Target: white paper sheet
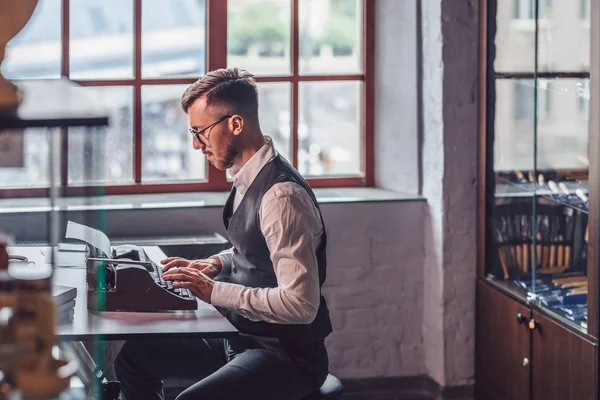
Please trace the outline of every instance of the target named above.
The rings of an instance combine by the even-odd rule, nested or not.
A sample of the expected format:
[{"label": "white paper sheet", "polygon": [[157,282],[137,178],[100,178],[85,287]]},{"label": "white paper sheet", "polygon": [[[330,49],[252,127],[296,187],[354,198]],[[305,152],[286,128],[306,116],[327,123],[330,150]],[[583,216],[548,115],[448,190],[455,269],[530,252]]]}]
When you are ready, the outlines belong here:
[{"label": "white paper sheet", "polygon": [[79,224],[72,221],[68,221],[65,238],[74,239],[83,241],[101,250],[104,257],[110,257],[111,253],[111,244],[109,238],[101,231]]}]

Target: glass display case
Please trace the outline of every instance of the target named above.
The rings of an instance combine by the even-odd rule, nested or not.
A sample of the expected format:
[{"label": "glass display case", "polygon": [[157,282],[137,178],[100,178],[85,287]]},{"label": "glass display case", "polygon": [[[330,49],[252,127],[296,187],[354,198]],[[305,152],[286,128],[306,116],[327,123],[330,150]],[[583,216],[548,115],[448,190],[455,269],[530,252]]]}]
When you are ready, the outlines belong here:
[{"label": "glass display case", "polygon": [[[35,135],[44,154],[37,162],[46,179],[40,179],[48,187],[29,191],[32,197],[11,193],[5,186],[0,223],[0,306],[3,312],[0,328],[0,384],[3,394],[16,398],[54,398],[68,390],[75,380],[80,382],[85,373],[80,357],[63,348],[61,327],[73,323],[77,289],[71,281],[57,283],[57,246],[63,235],[61,213],[66,209],[60,201],[61,171],[60,155],[68,127],[84,128],[88,135],[98,134],[98,128],[108,125],[110,119],[101,105],[88,96],[88,91],[65,79],[50,80],[26,80],[14,81],[22,101],[16,109],[0,109],[0,148],[12,159],[0,158],[0,171],[7,175],[23,173],[31,156],[23,144],[27,135]],[[86,374],[91,391],[96,382],[91,374]],[[81,169],[88,171],[84,164]]]},{"label": "glass display case", "polygon": [[590,0],[514,0],[495,2],[489,18],[487,115],[487,178],[486,186],[488,205],[486,219],[488,239],[484,272],[486,278],[579,331],[594,334],[591,328],[596,322],[595,311],[597,276],[595,263],[590,255],[590,241],[598,239],[589,226],[590,219],[597,217],[589,199],[594,196],[587,183],[598,179],[598,173],[590,159],[598,156],[590,145],[598,134],[590,128]]}]

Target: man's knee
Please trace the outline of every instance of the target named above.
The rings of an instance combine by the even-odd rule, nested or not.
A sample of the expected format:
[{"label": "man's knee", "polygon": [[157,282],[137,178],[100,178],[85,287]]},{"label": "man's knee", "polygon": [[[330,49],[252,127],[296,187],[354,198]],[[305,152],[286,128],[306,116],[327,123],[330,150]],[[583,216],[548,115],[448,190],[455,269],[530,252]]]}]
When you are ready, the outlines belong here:
[{"label": "man's knee", "polygon": [[177,396],[175,400],[189,400],[206,399],[204,398],[213,400],[215,398],[213,397],[207,397],[207,395],[202,389],[197,387],[193,388],[190,387],[182,392]]},{"label": "man's knee", "polygon": [[175,400],[195,400],[199,399],[222,400],[231,400],[239,398],[244,398],[244,396],[239,397],[240,393],[235,389],[236,385],[235,378],[231,381],[227,382],[213,375],[200,381],[189,387],[178,395]]},{"label": "man's knee", "polygon": [[198,396],[198,395],[193,393],[186,390],[185,390],[177,396],[175,400],[193,400],[195,397],[197,400]]},{"label": "man's knee", "polygon": [[115,360],[114,367],[115,373],[118,377],[125,372],[130,371],[135,369],[136,360],[138,360],[143,353],[136,341],[127,341],[123,346]]}]

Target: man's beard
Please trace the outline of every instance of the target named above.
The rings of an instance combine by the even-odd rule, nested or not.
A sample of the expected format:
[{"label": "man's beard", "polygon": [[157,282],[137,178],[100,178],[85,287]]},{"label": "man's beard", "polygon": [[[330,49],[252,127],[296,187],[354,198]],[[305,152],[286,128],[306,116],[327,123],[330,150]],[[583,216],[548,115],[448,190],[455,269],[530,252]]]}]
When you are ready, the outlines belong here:
[{"label": "man's beard", "polygon": [[215,160],[214,166],[220,169],[224,170],[230,168],[234,165],[235,160],[239,153],[239,150],[235,142],[235,137],[229,137],[227,141],[223,158],[220,160]]}]

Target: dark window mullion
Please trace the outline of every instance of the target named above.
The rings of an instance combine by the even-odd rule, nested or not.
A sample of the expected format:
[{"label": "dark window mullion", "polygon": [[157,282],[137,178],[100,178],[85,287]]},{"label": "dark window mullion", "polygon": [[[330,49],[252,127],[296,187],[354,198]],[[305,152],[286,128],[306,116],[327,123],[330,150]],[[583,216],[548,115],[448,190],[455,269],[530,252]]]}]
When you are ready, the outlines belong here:
[{"label": "dark window mullion", "polygon": [[364,78],[363,83],[362,100],[363,104],[362,111],[363,141],[363,154],[362,154],[364,165],[365,186],[374,186],[374,115],[375,79],[374,75],[375,65],[374,66],[376,44],[374,34],[376,22],[374,1],[370,0],[364,0],[363,7],[363,44],[362,49]]},{"label": "dark window mullion", "polygon": [[[227,47],[228,25],[228,4],[227,0],[206,0],[206,41],[205,48],[207,49],[206,54],[206,68],[207,72],[213,70],[227,67]],[[218,188],[227,189],[230,185],[227,181],[226,173],[217,169],[210,163],[206,162],[207,166],[207,179],[210,185]]]},{"label": "dark window mullion", "polygon": [[[70,74],[70,58],[69,54],[70,44],[70,16],[70,0],[62,0],[61,5],[61,72],[61,76],[68,79]],[[68,150],[69,146],[68,137],[68,128],[60,128],[61,133],[60,154],[61,161],[60,172],[60,186],[64,187],[68,185]]]},{"label": "dark window mullion", "polygon": [[575,78],[584,79],[589,78],[590,74],[589,72],[581,71],[572,72],[560,71],[555,71],[551,72],[547,71],[537,72],[537,74],[533,72],[494,72],[494,79],[534,79],[534,75],[541,79],[551,79],[560,78],[571,79]]},{"label": "dark window mullion", "polygon": [[134,155],[133,159],[134,175],[134,179],[135,183],[142,183],[142,102],[141,95],[142,75],[141,77],[142,63],[141,45],[142,37],[142,0],[134,0],[134,100],[133,137]]},{"label": "dark window mullion", "polygon": [[292,18],[291,30],[292,28],[291,37],[292,42],[291,45],[291,58],[292,56],[291,65],[292,78],[291,99],[291,140],[292,138],[291,149],[292,165],[298,168],[298,132],[299,110],[299,81],[298,77],[299,73],[299,56],[300,52],[299,45],[299,0],[292,0],[292,10],[291,14]]}]

